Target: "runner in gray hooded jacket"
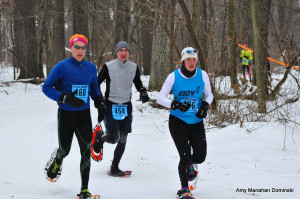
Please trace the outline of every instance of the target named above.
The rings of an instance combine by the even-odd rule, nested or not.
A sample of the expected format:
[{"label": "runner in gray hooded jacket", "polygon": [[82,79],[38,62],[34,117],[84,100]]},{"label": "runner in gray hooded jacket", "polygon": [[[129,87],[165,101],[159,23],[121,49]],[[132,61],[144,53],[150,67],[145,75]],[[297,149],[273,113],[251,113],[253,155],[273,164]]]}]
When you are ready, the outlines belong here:
[{"label": "runner in gray hooded jacket", "polygon": [[102,82],[106,79],[106,90],[105,94],[106,102],[106,112],[104,122],[106,129],[106,133],[101,137],[102,147],[104,142],[107,142],[113,144],[118,143],[114,152],[114,157],[110,171],[113,176],[121,176],[123,172],[119,168],[119,163],[123,154],[124,153],[128,134],[132,131],[132,105],[131,101],[132,87],[133,82],[136,88],[140,93],[141,99],[143,103],[149,101],[149,98],[145,88],[141,82],[139,69],[136,63],[134,63],[128,60],[130,49],[129,45],[125,41],[120,41],[116,47],[116,52],[117,58],[106,63],[103,67],[98,76],[99,89]]}]

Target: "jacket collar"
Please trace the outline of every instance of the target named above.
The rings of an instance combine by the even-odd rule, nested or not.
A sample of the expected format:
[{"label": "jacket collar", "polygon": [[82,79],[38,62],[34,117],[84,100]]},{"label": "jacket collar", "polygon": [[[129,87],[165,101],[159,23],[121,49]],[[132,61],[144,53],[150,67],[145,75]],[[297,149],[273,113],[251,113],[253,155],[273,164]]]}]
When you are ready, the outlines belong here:
[{"label": "jacket collar", "polygon": [[118,64],[124,65],[128,63],[128,59],[124,62],[123,62],[118,58],[116,58]]},{"label": "jacket collar", "polygon": [[84,59],[80,62],[75,59],[71,56],[69,59],[70,59],[71,63],[72,63],[79,66],[86,60]]}]

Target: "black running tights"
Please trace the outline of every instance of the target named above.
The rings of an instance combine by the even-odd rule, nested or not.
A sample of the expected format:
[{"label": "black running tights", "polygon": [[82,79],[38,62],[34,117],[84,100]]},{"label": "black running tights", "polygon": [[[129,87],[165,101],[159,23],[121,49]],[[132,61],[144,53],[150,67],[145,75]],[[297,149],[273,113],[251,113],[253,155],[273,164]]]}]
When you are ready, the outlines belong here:
[{"label": "black running tights", "polygon": [[69,153],[71,148],[74,132],[77,138],[80,149],[81,156],[80,169],[82,184],[82,189],[87,189],[88,187],[90,168],[91,164],[90,159],[91,149],[90,145],[92,138],[92,125],[90,113],[90,108],[82,111],[70,111],[59,109],[58,112],[58,132],[59,148],[57,156],[58,160],[61,160],[66,157]]},{"label": "black running tights", "polygon": [[188,187],[188,178],[189,172],[188,174],[190,164],[199,164],[204,162],[206,157],[207,151],[207,147],[205,131],[203,121],[195,124],[188,124],[174,116],[170,114],[169,121],[169,129],[179,154],[180,158],[179,166],[178,167],[181,184],[182,187]]}]

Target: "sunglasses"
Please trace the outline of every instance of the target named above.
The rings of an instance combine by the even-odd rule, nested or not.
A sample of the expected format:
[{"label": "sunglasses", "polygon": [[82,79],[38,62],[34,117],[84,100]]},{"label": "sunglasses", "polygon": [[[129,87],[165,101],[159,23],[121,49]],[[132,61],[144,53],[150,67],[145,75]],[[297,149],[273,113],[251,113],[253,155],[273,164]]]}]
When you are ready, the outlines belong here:
[{"label": "sunglasses", "polygon": [[86,46],[83,46],[73,45],[75,49],[79,50],[81,47],[82,50],[86,50]]},{"label": "sunglasses", "polygon": [[196,53],[199,51],[195,49],[193,50],[189,49],[185,52],[189,53],[193,53],[191,52]]}]

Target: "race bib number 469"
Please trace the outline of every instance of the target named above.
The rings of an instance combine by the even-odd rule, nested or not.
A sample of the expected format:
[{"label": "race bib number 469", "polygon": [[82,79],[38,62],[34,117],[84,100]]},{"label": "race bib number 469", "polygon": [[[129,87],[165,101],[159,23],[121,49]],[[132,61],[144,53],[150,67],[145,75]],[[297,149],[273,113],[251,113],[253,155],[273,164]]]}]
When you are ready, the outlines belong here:
[{"label": "race bib number 469", "polygon": [[78,89],[77,94],[74,96],[76,97],[83,100],[86,104],[88,96],[88,85],[72,85],[72,92],[73,92],[77,89]]}]

